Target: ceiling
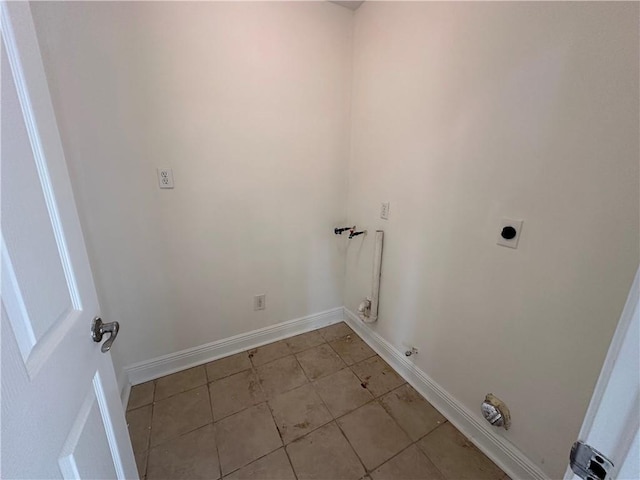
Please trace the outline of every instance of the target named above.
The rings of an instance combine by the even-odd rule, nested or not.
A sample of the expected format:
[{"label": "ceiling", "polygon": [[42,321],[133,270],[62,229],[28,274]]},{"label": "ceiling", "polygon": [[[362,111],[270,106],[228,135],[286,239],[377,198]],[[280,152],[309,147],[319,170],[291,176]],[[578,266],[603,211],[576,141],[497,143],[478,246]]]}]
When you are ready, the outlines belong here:
[{"label": "ceiling", "polygon": [[333,1],[330,3],[334,3],[355,11],[358,7],[359,8],[364,1],[348,0],[344,1]]}]

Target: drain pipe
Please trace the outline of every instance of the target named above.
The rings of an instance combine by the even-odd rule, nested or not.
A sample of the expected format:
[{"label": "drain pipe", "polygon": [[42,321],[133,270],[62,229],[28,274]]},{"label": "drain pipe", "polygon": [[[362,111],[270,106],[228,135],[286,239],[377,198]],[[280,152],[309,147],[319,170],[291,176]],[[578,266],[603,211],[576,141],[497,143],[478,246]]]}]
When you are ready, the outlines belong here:
[{"label": "drain pipe", "polygon": [[375,241],[373,261],[372,286],[371,295],[364,300],[360,305],[358,309],[358,315],[360,319],[366,323],[371,323],[377,321],[378,315],[379,296],[381,269],[382,253],[384,232],[381,230],[376,230],[375,237]]}]

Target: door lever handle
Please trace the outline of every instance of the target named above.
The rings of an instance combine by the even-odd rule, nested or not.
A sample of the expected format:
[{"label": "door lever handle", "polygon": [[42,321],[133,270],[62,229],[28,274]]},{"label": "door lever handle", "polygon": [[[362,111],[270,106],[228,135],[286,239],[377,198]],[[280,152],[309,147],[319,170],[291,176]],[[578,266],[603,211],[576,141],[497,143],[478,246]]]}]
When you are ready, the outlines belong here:
[{"label": "door lever handle", "polygon": [[109,332],[110,336],[101,346],[101,350],[104,354],[109,351],[119,331],[119,323],[116,321],[107,323],[103,323],[100,317],[95,317],[91,326],[91,336],[94,342],[101,342],[104,334]]}]

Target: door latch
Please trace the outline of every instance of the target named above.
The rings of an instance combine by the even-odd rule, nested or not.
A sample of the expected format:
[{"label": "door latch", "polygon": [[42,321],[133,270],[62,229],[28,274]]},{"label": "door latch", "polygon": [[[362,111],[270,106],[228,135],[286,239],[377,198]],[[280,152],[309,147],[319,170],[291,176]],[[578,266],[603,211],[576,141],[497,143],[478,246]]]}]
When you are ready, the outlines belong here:
[{"label": "door latch", "polygon": [[103,323],[100,317],[95,317],[91,326],[91,336],[94,342],[101,342],[104,334],[109,332],[110,336],[101,347],[101,351],[105,353],[109,351],[119,331],[119,323],[116,321],[108,323]]},{"label": "door latch", "polygon": [[585,480],[609,480],[613,477],[610,476],[614,465],[608,458],[592,447],[580,441],[578,441],[573,444],[570,455],[570,466],[573,472],[579,477]]}]

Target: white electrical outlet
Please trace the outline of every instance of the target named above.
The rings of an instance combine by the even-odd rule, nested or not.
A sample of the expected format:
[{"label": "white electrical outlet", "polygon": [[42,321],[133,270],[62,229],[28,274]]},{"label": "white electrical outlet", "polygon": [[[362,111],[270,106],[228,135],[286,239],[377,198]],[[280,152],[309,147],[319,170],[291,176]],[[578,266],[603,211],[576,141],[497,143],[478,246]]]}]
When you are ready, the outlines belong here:
[{"label": "white electrical outlet", "polygon": [[390,203],[388,202],[383,202],[382,204],[381,202],[380,217],[382,219],[388,219],[389,215]]},{"label": "white electrical outlet", "polygon": [[164,169],[158,168],[157,171],[158,178],[159,188],[164,189],[170,189],[174,188],[174,185],[172,169],[162,168]]},{"label": "white electrical outlet", "polygon": [[266,307],[266,294],[262,294],[254,296],[254,310],[264,310]]}]

